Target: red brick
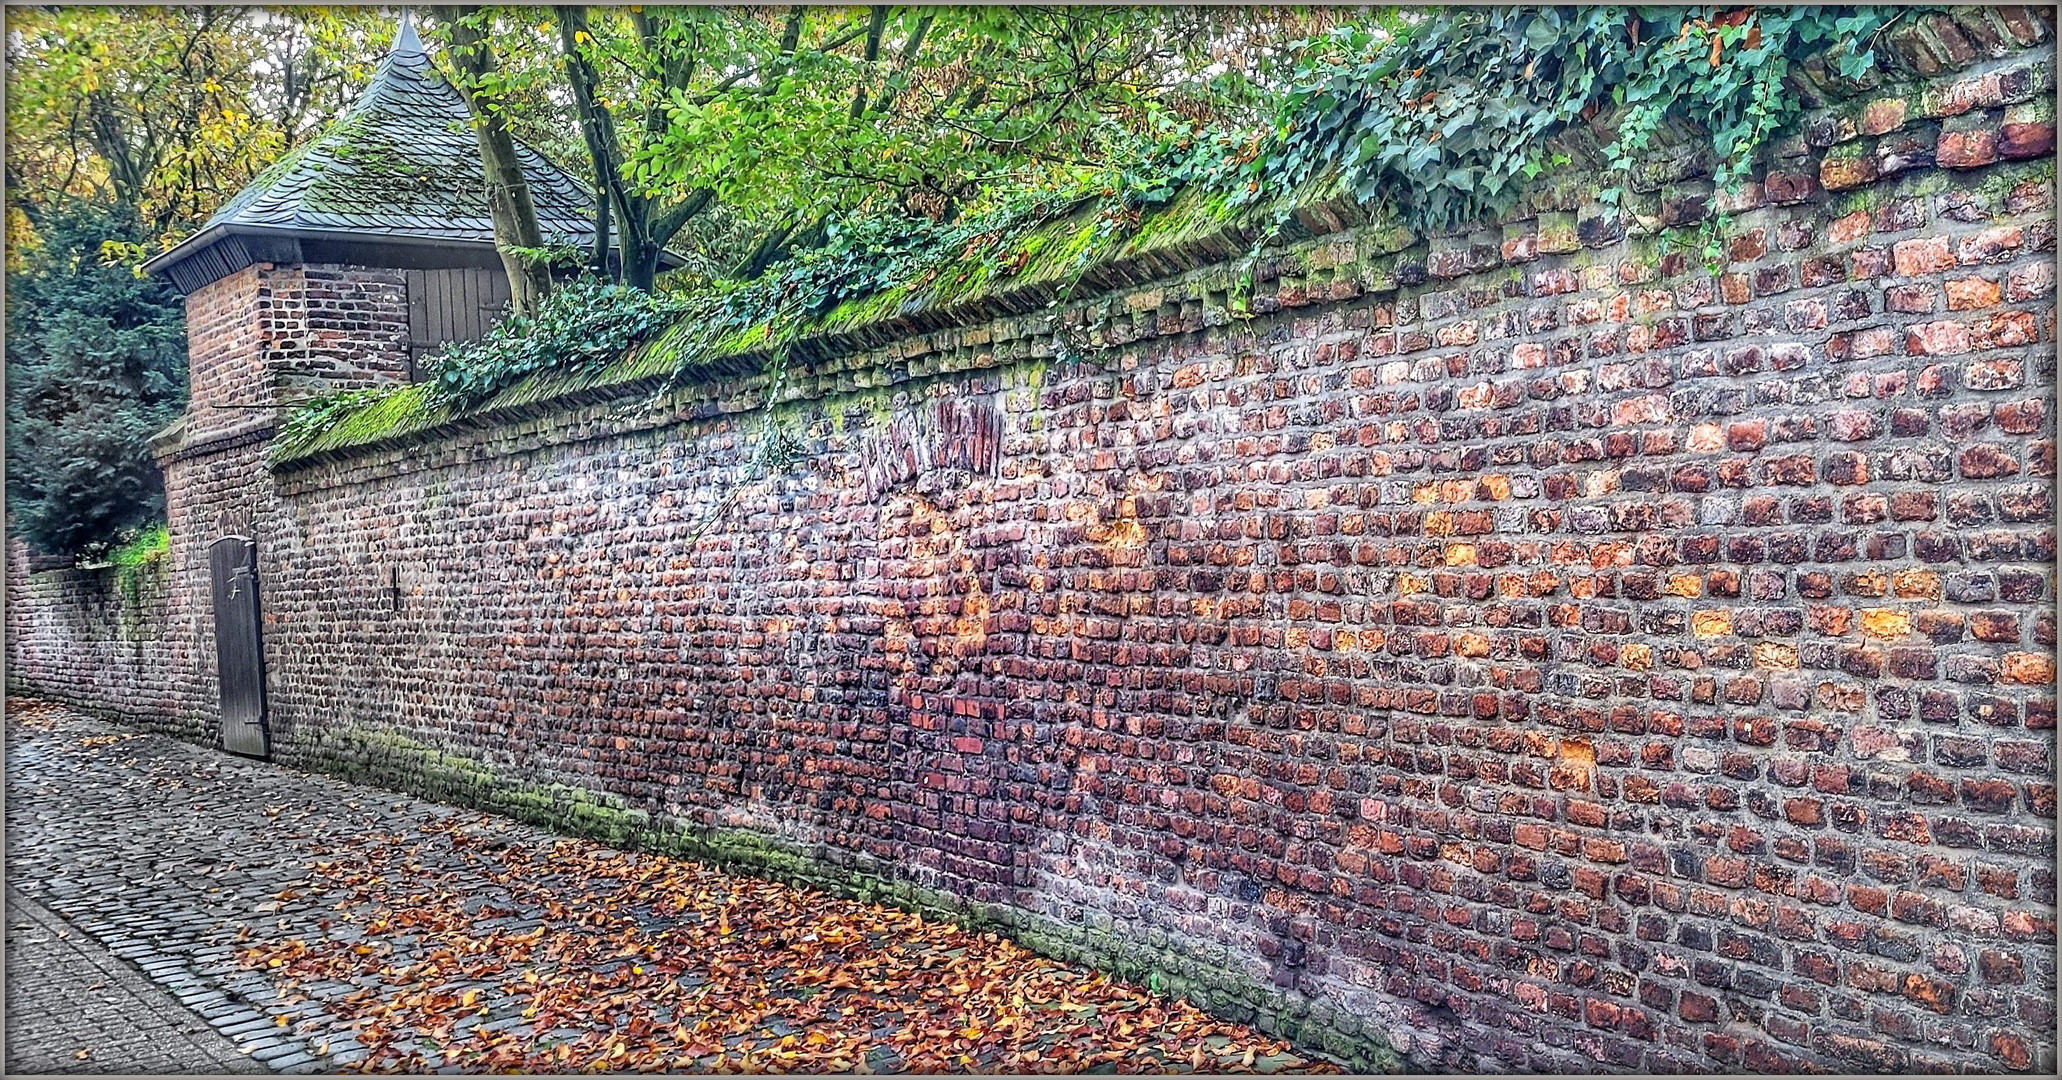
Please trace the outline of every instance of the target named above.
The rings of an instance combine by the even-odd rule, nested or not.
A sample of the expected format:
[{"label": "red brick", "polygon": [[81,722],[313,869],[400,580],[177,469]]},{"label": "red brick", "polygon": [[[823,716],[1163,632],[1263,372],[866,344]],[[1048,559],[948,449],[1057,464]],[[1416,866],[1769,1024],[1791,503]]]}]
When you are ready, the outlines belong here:
[{"label": "red brick", "polygon": [[2053,122],[2028,122],[2024,123],[2006,123],[2001,126],[1995,148],[1999,157],[2013,159],[2047,157],[2053,153],[2055,146],[2055,131]]},{"label": "red brick", "polygon": [[1997,304],[2001,298],[2000,285],[1995,281],[1982,278],[1957,279],[1945,282],[1948,309],[1952,311],[1979,309]]},{"label": "red brick", "polygon": [[1907,352],[1913,355],[1948,355],[1967,352],[1972,348],[1972,336],[1968,327],[1961,323],[1950,321],[1940,321],[1914,325],[1907,330]]},{"label": "red brick", "polygon": [[1957,262],[1948,237],[1920,237],[1897,242],[1891,249],[1894,271],[1898,276],[1913,277],[1934,274],[1953,268]]},{"label": "red brick", "polygon": [[1972,168],[1990,164],[1999,159],[1997,134],[1993,131],[1979,130],[1942,132],[1936,150],[1936,160],[1942,168],[1961,169]]},{"label": "red brick", "polygon": [[2024,237],[2022,229],[2016,226],[2004,226],[1985,230],[1961,240],[1956,249],[1957,260],[1963,265],[1994,262],[2009,258],[2023,245]]}]

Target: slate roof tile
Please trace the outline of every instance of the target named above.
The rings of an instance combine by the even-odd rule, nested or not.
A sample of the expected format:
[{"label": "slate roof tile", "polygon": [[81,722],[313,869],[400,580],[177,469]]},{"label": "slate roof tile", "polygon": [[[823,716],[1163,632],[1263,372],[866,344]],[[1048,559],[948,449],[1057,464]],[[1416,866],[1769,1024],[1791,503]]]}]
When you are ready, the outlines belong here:
[{"label": "slate roof tile", "polygon": [[[411,23],[404,22],[394,46],[350,109],[324,132],[271,166],[209,219],[202,233],[221,225],[334,230],[491,243],[494,237],[477,144],[464,98],[434,68]],[[593,235],[593,198],[583,185],[528,146],[517,146],[547,244],[588,245]]]}]

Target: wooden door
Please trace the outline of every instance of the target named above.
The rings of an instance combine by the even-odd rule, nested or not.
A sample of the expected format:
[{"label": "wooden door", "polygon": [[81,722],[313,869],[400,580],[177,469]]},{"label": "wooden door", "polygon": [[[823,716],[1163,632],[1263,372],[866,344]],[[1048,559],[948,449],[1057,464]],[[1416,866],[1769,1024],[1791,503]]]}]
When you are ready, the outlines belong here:
[{"label": "wooden door", "polygon": [[269,756],[255,541],[242,536],[224,536],[209,546],[221,723],[221,745],[230,752],[261,758]]}]

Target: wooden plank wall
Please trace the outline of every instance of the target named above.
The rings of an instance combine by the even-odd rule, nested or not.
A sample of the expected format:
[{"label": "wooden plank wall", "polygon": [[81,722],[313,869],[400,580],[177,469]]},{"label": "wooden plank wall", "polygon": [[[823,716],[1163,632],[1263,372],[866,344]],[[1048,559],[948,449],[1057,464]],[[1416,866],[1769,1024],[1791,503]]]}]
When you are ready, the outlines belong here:
[{"label": "wooden plank wall", "polygon": [[511,296],[505,273],[497,268],[406,270],[409,304],[411,380],[423,378],[420,361],[448,342],[478,340],[501,317]]}]

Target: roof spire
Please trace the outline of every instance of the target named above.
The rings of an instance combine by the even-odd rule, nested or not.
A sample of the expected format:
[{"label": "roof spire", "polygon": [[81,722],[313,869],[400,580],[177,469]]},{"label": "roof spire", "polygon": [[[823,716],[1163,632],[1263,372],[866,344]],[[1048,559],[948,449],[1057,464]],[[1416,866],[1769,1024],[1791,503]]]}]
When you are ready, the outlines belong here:
[{"label": "roof spire", "polygon": [[405,6],[401,8],[400,23],[391,51],[392,54],[421,54],[425,52],[413,22],[409,8]]}]

